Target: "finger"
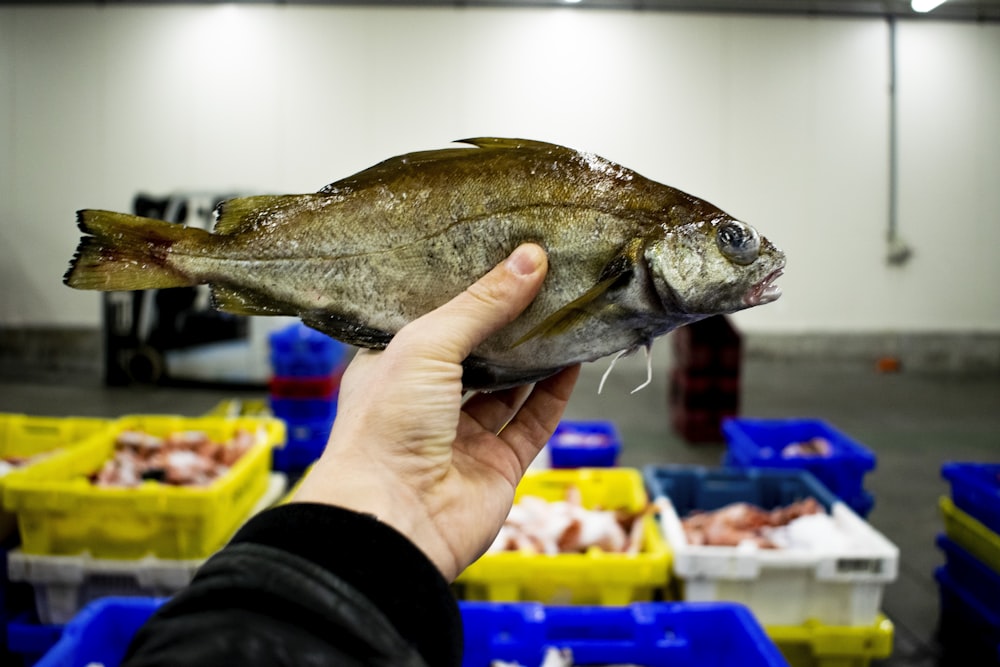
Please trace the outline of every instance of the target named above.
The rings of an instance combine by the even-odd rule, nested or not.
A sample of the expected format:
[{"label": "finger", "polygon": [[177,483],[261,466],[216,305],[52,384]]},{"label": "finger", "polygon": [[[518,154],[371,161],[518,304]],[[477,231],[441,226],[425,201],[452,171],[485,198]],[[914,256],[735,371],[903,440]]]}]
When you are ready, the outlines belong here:
[{"label": "finger", "polygon": [[498,435],[515,453],[521,465],[522,474],[531,463],[556,429],[568,403],[580,372],[580,365],[574,365],[551,377],[537,383],[533,391],[513,418]]},{"label": "finger", "polygon": [[510,389],[496,392],[479,392],[468,399],[463,406],[463,411],[471,418],[471,422],[464,420],[460,424],[458,436],[472,435],[471,430],[475,428],[487,431],[495,435],[504,427],[519,410],[532,391],[533,385],[524,385]]},{"label": "finger", "polygon": [[528,306],[539,290],[547,270],[547,258],[543,249],[536,244],[525,244],[520,246],[504,261],[463,292],[447,303],[404,327],[397,336],[434,344],[442,361],[461,363],[475,347],[493,333],[512,321]]}]

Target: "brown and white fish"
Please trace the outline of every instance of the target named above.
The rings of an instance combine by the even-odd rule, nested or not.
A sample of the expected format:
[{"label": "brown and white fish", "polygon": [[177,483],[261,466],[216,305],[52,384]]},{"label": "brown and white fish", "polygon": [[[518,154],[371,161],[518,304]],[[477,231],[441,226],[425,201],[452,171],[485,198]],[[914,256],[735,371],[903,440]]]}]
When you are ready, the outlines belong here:
[{"label": "brown and white fish", "polygon": [[257,196],[228,200],[219,205],[214,232],[108,211],[82,210],[77,218],[84,235],[64,282],[74,289],[134,290],[210,284],[217,309],[244,315],[295,315],[311,326],[348,344],[382,349],[403,325],[453,298],[523,242],[539,243],[549,254],[549,270],[540,294],[522,315],[481,344],[465,363],[464,385],[471,389],[497,389],[537,381],[570,365],[649,345],[656,337],[697,319],[771,302],[781,294],[774,283],[784,267],[784,255],[752,227],[702,200],[651,180],[599,156],[543,142],[480,137],[461,142],[472,146],[418,152],[392,158],[310,194]]}]

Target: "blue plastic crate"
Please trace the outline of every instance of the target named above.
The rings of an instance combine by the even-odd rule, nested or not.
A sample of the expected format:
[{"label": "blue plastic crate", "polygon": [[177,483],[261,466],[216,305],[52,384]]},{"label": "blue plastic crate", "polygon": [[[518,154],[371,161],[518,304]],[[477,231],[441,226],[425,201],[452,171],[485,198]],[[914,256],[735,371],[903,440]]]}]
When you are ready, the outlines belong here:
[{"label": "blue plastic crate", "polygon": [[952,500],[957,507],[983,524],[996,534],[1000,534],[1000,463],[953,462],[944,464],[941,471],[942,476],[950,482]]},{"label": "blue plastic crate", "polygon": [[810,496],[817,499],[828,511],[838,499],[808,471],[758,468],[710,468],[682,465],[650,465],[643,468],[643,476],[650,498],[665,497],[670,499],[678,515],[682,517],[694,510],[713,510],[732,503],[743,502],[750,503],[766,509],[787,505]]},{"label": "blue plastic crate", "polygon": [[606,421],[566,421],[560,423],[548,442],[551,468],[601,467],[614,467],[621,448],[621,440],[614,423]]},{"label": "blue plastic crate", "polygon": [[573,653],[575,664],[640,664],[646,667],[719,667],[737,665],[743,667],[788,666],[780,652],[746,608],[732,603],[635,603],[623,607],[545,606],[539,603],[489,603],[461,602],[465,650],[462,667],[489,667],[492,660],[515,661],[526,667],[539,667],[548,647],[569,648]]},{"label": "blue plastic crate", "polygon": [[[534,603],[487,603],[461,602],[465,641],[464,667],[488,667],[491,660],[517,660],[527,667],[539,666],[547,646],[571,649],[578,664],[631,662],[649,667],[787,667],[787,663],[746,607],[729,603],[638,603],[623,607],[549,607]],[[89,605],[66,627],[60,639],[35,667],[81,667],[96,662],[108,667],[118,667],[133,636],[164,600],[149,598],[104,598]]]},{"label": "blue plastic crate", "polygon": [[[875,503],[874,495],[863,489],[857,494],[848,498],[840,497],[841,500],[850,507],[855,513],[864,518],[868,516],[873,508]],[[727,452],[724,456],[723,461],[723,466],[744,469],[755,468],[759,466],[752,466],[743,465],[734,460],[731,453]]]},{"label": "blue plastic crate", "polygon": [[983,666],[1000,665],[1000,611],[986,604],[976,595],[958,582],[952,573],[950,566],[941,566],[935,570],[934,575],[939,587],[940,599],[940,611],[938,637],[944,650],[941,664],[972,665]]},{"label": "blue plastic crate", "polygon": [[332,420],[336,413],[337,400],[331,397],[327,398],[278,398],[271,396],[268,401],[273,415],[287,422]]},{"label": "blue plastic crate", "polygon": [[299,322],[270,334],[269,339],[271,352],[270,358],[273,375],[287,377],[315,377],[330,375],[343,360],[349,348],[344,344]]},{"label": "blue plastic crate", "polygon": [[987,565],[979,560],[945,535],[941,534],[936,537],[936,545],[945,555],[948,574],[954,582],[984,604],[994,612],[1000,614],[1000,573],[995,572]]},{"label": "blue plastic crate", "polygon": [[23,612],[6,623],[6,633],[7,649],[10,655],[20,657],[20,663],[27,667],[35,664],[42,659],[47,652],[51,650],[61,637],[64,626],[41,624],[32,612]]},{"label": "blue plastic crate", "polygon": [[[863,497],[863,476],[876,467],[876,456],[862,445],[821,420],[815,419],[754,419],[734,418],[723,421],[723,431],[727,444],[726,465],[740,467],[760,467],[804,469],[812,473],[837,496],[849,503]],[[782,457],[782,450],[789,444],[806,441],[816,437],[823,437],[831,444],[831,455],[823,457]]]},{"label": "blue plastic crate", "polygon": [[108,597],[97,600],[88,605],[66,626],[60,639],[34,667],[83,667],[95,663],[108,667],[118,667],[133,636],[165,600],[160,598],[122,597]]},{"label": "blue plastic crate", "polygon": [[861,517],[866,518],[874,507],[875,501],[874,495],[867,491],[863,490],[860,494],[851,499],[841,499],[849,506]]},{"label": "blue plastic crate", "polygon": [[328,441],[333,422],[333,418],[313,420],[286,420],[286,441],[284,447],[272,449],[272,466],[274,470],[293,473],[305,471],[322,453]]}]

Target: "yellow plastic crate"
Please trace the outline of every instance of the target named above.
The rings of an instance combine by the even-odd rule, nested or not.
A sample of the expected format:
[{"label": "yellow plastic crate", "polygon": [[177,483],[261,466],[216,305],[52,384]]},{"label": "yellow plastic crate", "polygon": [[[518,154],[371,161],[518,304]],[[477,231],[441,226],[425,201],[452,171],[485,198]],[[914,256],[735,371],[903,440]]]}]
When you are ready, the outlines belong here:
[{"label": "yellow plastic crate", "polygon": [[[31,457],[60,450],[78,443],[99,430],[110,427],[111,420],[105,419],[81,417],[38,417],[21,414],[0,413],[0,457]],[[14,514],[0,507],[0,542],[13,532],[16,523]],[[2,491],[8,481],[16,478],[32,467],[36,462],[11,471],[0,477],[0,505],[2,505]]]},{"label": "yellow plastic crate", "polygon": [[[150,555],[165,559],[191,559],[207,557],[224,544],[268,488],[271,448],[284,441],[285,423],[273,418],[223,418],[150,415],[125,417],[77,445],[40,462],[7,483],[4,493],[4,506],[17,513],[23,551],[28,554],[71,555],[87,552],[98,558],[134,559]],[[183,488],[147,481],[137,488],[99,488],[90,483],[87,476],[97,471],[113,454],[116,435],[127,430],[138,430],[162,437],[178,431],[202,431],[215,441],[227,441],[241,428],[258,434],[258,442],[222,477],[206,488]]]},{"label": "yellow plastic crate", "polygon": [[315,464],[312,464],[295,480],[291,488],[287,490],[284,494],[275,504],[278,505],[282,505],[290,503],[299,490],[305,477],[310,474]]},{"label": "yellow plastic crate", "polygon": [[1000,536],[995,533],[979,521],[958,508],[949,497],[942,496],[939,501],[939,507],[943,517],[947,537],[952,540],[994,571],[1000,574]]},{"label": "yellow plastic crate", "polygon": [[893,643],[894,627],[889,619],[880,614],[875,624],[870,626],[829,626],[814,622],[796,626],[766,626],[765,631],[781,652],[791,667],[867,667],[872,659],[882,659],[891,655]]},{"label": "yellow plastic crate", "polygon": [[[654,596],[663,595],[669,582],[670,551],[653,517],[648,515],[640,519],[643,523],[643,546],[639,554],[607,553],[595,547],[586,553],[549,555],[512,552],[488,553],[469,566],[456,580],[460,595],[467,600],[506,601],[536,601],[552,604],[589,604],[618,605],[653,600]],[[515,502],[525,495],[537,496],[550,501],[565,499],[568,487],[579,488],[583,505],[589,509],[621,509],[637,513],[647,508],[648,500],[641,475],[637,470],[625,468],[584,468],[530,472],[524,477],[515,494]]]},{"label": "yellow plastic crate", "polygon": [[247,400],[232,398],[234,399],[224,399],[207,412],[203,416],[216,417],[263,417],[272,416],[272,413],[266,400],[255,399]]}]

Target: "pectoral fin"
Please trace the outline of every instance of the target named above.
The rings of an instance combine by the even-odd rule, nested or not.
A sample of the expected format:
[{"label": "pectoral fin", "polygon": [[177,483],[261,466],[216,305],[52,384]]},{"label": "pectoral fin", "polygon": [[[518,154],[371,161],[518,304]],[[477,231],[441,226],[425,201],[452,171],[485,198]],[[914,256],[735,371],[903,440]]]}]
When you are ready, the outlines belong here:
[{"label": "pectoral fin", "polygon": [[633,271],[642,247],[641,239],[635,239],[625,246],[603,269],[596,284],[580,296],[547,317],[514,343],[514,348],[539,336],[554,336],[562,334],[583,322],[592,315],[591,305],[610,289],[628,279]]},{"label": "pectoral fin", "polygon": [[555,312],[546,318],[514,343],[513,347],[517,347],[526,342],[540,336],[556,336],[569,330],[583,321],[589,316],[587,306],[593,301],[605,293],[610,286],[618,279],[614,277],[600,282],[581,296]]}]

